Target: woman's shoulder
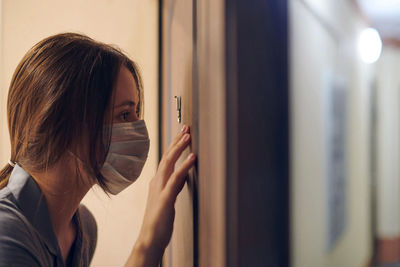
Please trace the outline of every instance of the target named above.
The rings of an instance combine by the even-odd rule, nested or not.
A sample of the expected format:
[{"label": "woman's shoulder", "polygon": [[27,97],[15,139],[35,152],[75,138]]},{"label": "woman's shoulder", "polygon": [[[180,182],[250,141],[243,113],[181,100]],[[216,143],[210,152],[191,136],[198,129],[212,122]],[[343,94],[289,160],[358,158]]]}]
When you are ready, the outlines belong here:
[{"label": "woman's shoulder", "polygon": [[11,266],[7,264],[16,263],[16,259],[22,265],[26,264],[26,266],[36,266],[43,265],[38,256],[40,254],[38,249],[42,244],[39,237],[14,200],[13,195],[8,192],[6,188],[3,188],[0,192],[0,260],[1,258],[0,266]]},{"label": "woman's shoulder", "polygon": [[[0,238],[8,234],[13,234],[22,232],[30,228],[25,227],[29,224],[13,195],[7,187],[0,190]],[[20,230],[18,231],[8,231],[12,229],[13,230]]]}]

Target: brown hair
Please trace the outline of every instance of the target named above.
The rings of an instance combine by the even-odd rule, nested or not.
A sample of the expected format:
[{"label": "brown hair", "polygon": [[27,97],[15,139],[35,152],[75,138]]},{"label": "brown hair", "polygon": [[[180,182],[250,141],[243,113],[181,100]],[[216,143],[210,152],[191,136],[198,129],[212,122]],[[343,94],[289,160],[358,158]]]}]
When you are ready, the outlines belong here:
[{"label": "brown hair", "polygon": [[[141,79],[136,64],[116,48],[96,41],[86,36],[75,33],[64,33],[51,36],[41,41],[29,50],[16,69],[10,85],[7,106],[8,125],[11,143],[11,161],[16,162],[29,172],[38,172],[42,171],[58,162],[63,154],[75,144],[87,145],[88,157],[87,161],[89,169],[97,183],[108,193],[108,190],[100,170],[107,154],[110,142],[111,129],[103,133],[104,122],[111,121],[113,116],[105,114],[108,108],[112,111],[114,86],[121,66],[127,67],[135,78],[139,92],[138,114],[141,118],[143,111],[143,93]],[[0,172],[0,189],[6,185],[13,167],[8,163]],[[87,134],[87,143],[83,143],[82,133]],[[108,140],[105,147],[104,140]]]}]

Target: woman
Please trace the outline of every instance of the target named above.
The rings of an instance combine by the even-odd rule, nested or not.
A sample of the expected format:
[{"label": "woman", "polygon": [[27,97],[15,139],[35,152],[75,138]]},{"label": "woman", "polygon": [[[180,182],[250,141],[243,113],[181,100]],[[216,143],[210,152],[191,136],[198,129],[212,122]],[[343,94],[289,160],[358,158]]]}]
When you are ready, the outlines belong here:
[{"label": "woman", "polygon": [[[0,266],[88,266],[93,255],[97,238],[96,224],[92,215],[80,202],[91,187],[97,183],[106,193],[117,194],[137,179],[147,157],[149,142],[146,126],[143,120],[143,90],[139,73],[135,64],[116,48],[100,43],[80,34],[66,33],[49,37],[36,44],[25,56],[18,66],[11,81],[8,98],[7,112],[11,143],[11,160],[0,172]],[[157,173],[151,180],[145,214],[139,236],[125,266],[157,266],[163,252],[171,237],[174,217],[174,203],[185,182],[185,177],[195,161],[195,155],[191,154],[178,169],[174,170],[174,165],[182,152],[190,143],[189,127],[184,126],[162,158]]]}]

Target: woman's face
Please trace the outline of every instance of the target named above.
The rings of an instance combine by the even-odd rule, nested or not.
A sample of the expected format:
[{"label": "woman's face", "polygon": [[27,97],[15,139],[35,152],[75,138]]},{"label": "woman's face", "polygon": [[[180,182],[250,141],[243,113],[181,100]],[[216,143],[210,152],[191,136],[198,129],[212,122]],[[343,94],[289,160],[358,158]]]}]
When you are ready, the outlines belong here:
[{"label": "woman's face", "polygon": [[139,117],[137,113],[138,108],[139,96],[137,86],[134,78],[132,74],[126,67],[122,66],[116,81],[114,109],[113,112],[113,123],[133,122],[139,120]]}]

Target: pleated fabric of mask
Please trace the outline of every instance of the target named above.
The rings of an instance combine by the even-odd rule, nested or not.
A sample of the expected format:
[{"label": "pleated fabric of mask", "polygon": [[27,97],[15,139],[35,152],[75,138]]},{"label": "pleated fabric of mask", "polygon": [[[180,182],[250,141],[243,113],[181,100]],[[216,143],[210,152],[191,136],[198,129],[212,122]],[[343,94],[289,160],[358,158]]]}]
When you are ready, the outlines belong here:
[{"label": "pleated fabric of mask", "polygon": [[110,191],[110,193],[115,195],[119,193],[135,181],[140,176],[148,155],[150,143],[148,132],[144,120],[139,120],[134,122],[118,123],[112,125],[112,131],[110,147],[104,164],[101,170],[102,175],[106,178],[106,184]]}]

